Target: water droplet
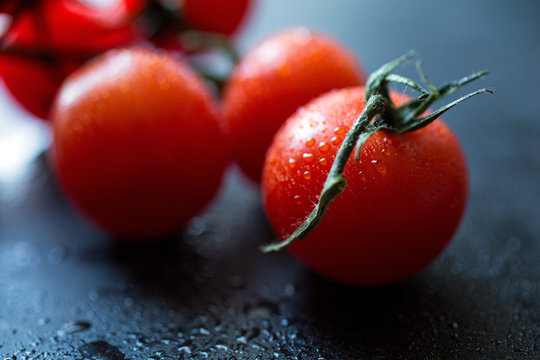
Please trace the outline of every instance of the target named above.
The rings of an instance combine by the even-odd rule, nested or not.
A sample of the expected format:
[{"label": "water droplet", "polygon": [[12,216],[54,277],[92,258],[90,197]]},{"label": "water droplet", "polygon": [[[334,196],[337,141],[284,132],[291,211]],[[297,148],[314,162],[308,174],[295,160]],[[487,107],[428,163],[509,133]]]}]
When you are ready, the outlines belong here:
[{"label": "water droplet", "polygon": [[81,332],[88,330],[91,326],[90,322],[86,321],[73,321],[64,324],[61,329],[58,330],[57,333],[59,336],[63,336],[76,333]]},{"label": "water droplet", "polygon": [[199,333],[202,335],[209,335],[211,334],[210,331],[205,328],[201,327],[200,329],[199,327]]},{"label": "water droplet", "polygon": [[183,352],[187,354],[191,354],[191,352],[192,352],[190,347],[188,346],[182,346],[176,349],[180,352]]},{"label": "water droplet", "polygon": [[311,178],[311,174],[310,171],[305,171],[303,174],[303,178],[307,180],[308,180]]},{"label": "water droplet", "polygon": [[325,166],[329,163],[328,162],[326,158],[321,158],[319,161],[320,164],[324,166]]},{"label": "water droplet", "polygon": [[246,336],[239,336],[241,337],[237,337],[236,340],[237,342],[245,344],[247,343],[247,339]]},{"label": "water droplet", "polygon": [[374,159],[370,161],[372,162],[370,163],[376,164],[378,161]]},{"label": "water droplet", "polygon": [[329,150],[330,146],[330,145],[325,142],[321,142],[318,147],[318,150],[322,152],[327,152]]},{"label": "water droplet", "polygon": [[309,147],[313,147],[315,144],[315,139],[311,138],[306,142],[306,146]]},{"label": "water droplet", "polygon": [[345,133],[345,129],[344,129],[340,127],[336,127],[334,130],[334,134],[339,135],[343,135]]},{"label": "water droplet", "polygon": [[314,155],[310,153],[304,153],[303,156],[304,161],[308,163],[311,163],[314,159]]},{"label": "water droplet", "polygon": [[216,349],[224,351],[228,351],[229,349],[226,345],[220,344],[216,344],[215,347]]},{"label": "water droplet", "polygon": [[292,158],[289,158],[288,163],[289,168],[293,169],[294,167],[295,169],[296,164],[296,160]]},{"label": "water droplet", "polygon": [[377,167],[377,171],[382,175],[386,175],[387,171],[387,168],[386,164],[385,164],[381,162],[382,163],[379,163]]},{"label": "water droplet", "polygon": [[299,205],[302,203],[301,198],[300,200],[300,195],[296,195],[292,198],[294,199],[296,204]]},{"label": "water droplet", "polygon": [[340,138],[339,138],[336,136],[332,137],[331,140],[332,144],[336,145],[336,146],[340,144]]}]

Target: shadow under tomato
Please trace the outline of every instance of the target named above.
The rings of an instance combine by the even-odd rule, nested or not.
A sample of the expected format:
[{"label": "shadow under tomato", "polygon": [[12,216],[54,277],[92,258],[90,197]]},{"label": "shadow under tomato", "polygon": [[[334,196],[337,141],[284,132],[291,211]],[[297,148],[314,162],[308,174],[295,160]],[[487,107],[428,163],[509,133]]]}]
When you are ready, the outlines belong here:
[{"label": "shadow under tomato", "polygon": [[303,317],[313,319],[306,335],[316,343],[328,342],[328,346],[322,354],[328,356],[332,354],[331,349],[347,348],[349,352],[360,357],[366,354],[397,358],[403,353],[413,352],[420,358],[429,358],[467,352],[472,354],[486,351],[492,347],[495,340],[485,338],[486,327],[495,323],[498,329],[490,328],[491,333],[499,333],[501,339],[505,338],[505,330],[512,315],[511,310],[495,296],[497,290],[489,286],[486,280],[476,279],[473,288],[477,291],[473,294],[465,293],[464,288],[471,289],[471,284],[465,284],[463,279],[453,276],[441,277],[430,268],[419,275],[400,283],[378,287],[354,287],[337,284],[307,272],[302,280],[302,288],[290,310],[292,314],[301,312]]}]

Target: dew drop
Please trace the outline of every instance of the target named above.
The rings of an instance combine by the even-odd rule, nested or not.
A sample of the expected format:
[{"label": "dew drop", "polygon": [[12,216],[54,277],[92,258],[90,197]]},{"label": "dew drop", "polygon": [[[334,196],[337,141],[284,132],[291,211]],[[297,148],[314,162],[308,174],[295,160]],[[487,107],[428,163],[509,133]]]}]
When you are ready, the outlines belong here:
[{"label": "dew drop", "polygon": [[326,158],[321,158],[319,161],[320,164],[324,166],[325,166],[329,163],[328,162]]},{"label": "dew drop", "polygon": [[297,205],[301,205],[302,202],[300,198],[300,195],[295,195],[293,198],[294,200]]},{"label": "dew drop", "polygon": [[311,138],[306,142],[306,146],[309,147],[313,147],[315,144],[315,139]]},{"label": "dew drop", "polygon": [[289,158],[288,163],[288,167],[292,169],[295,168],[296,164],[296,160],[292,158]]},{"label": "dew drop", "polygon": [[377,167],[377,171],[382,175],[386,175],[387,171],[387,167],[384,163],[380,162],[382,163],[379,163]]},{"label": "dew drop", "polygon": [[304,161],[308,163],[309,163],[313,162],[314,158],[313,154],[309,153],[304,153],[303,156]]},{"label": "dew drop", "polygon": [[327,152],[329,150],[330,146],[330,145],[325,142],[321,142],[318,147],[319,151],[323,152]]},{"label": "dew drop", "polygon": [[372,162],[370,163],[376,164],[378,161],[374,159],[370,161]]},{"label": "dew drop", "polygon": [[311,178],[311,174],[310,171],[305,171],[303,174],[303,178],[307,180],[308,180]]},{"label": "dew drop", "polygon": [[334,130],[334,134],[339,135],[343,135],[345,133],[345,129],[344,129],[340,127],[336,127]]},{"label": "dew drop", "polygon": [[332,144],[336,145],[336,146],[340,144],[340,140],[337,136],[333,136],[331,140]]}]

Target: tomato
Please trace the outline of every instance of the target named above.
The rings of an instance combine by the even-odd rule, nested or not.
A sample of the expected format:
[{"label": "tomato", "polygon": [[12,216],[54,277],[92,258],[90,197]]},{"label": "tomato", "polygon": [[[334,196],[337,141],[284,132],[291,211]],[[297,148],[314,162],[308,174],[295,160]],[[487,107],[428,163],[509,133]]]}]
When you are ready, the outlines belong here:
[{"label": "tomato", "polygon": [[183,13],[185,18],[189,25],[198,30],[221,33],[225,35],[232,35],[237,29],[248,10],[251,0],[231,0],[227,1],[215,0],[183,0]]},{"label": "tomato", "polygon": [[260,182],[265,153],[275,133],[286,119],[299,107],[305,104],[310,100],[330,90],[363,84],[365,80],[362,70],[352,54],[334,39],[304,28],[293,28],[278,33],[266,39],[245,55],[233,72],[224,94],[224,110],[231,150],[240,167],[246,175],[256,182]]},{"label": "tomato", "polygon": [[58,67],[56,63],[29,58],[16,56],[5,54],[0,54],[0,77],[9,91],[18,102],[27,110],[34,115],[43,119],[47,119],[50,107],[56,92],[67,73],[65,68]]},{"label": "tomato", "polygon": [[[368,285],[391,283],[410,277],[428,265],[450,241],[458,226],[464,211],[468,194],[468,173],[465,156],[456,137],[442,120],[437,119],[432,123],[416,131],[401,134],[379,131],[372,135],[362,147],[359,162],[349,159],[344,170],[347,186],[342,194],[337,197],[318,226],[303,239],[295,241],[288,248],[301,262],[319,274],[342,283]],[[351,88],[332,92],[317,99],[295,113],[278,132],[267,154],[263,177],[264,203],[270,221],[278,237],[285,240],[314,208],[339,147],[350,127],[364,108],[364,88]],[[394,93],[392,96],[396,104],[405,103],[405,96]]]},{"label": "tomato", "polygon": [[53,166],[63,190],[77,207],[97,225],[120,238],[152,238],[172,232],[181,227],[210,201],[218,188],[227,158],[216,105],[204,83],[185,65],[164,53],[140,48],[114,51],[104,54],[71,75],[62,86],[52,111],[53,129]]},{"label": "tomato", "polygon": [[13,20],[8,31],[3,38],[4,45],[19,48],[52,52],[56,54],[73,53],[95,54],[113,47],[125,45],[134,41],[137,37],[136,29],[132,25],[132,20],[144,6],[144,0],[118,0],[107,6],[92,6],[82,1],[72,0],[48,0],[34,3],[23,8]]}]

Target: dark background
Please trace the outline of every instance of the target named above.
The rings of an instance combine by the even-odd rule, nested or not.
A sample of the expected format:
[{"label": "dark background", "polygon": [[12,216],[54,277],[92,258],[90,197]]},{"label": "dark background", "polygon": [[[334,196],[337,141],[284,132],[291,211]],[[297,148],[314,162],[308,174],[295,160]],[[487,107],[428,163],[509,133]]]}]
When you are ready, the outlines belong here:
[{"label": "dark background", "polygon": [[[424,61],[426,71],[436,84],[485,68],[493,74],[467,89],[491,87],[496,95],[475,97],[444,116],[461,140],[468,157],[471,176],[471,197],[461,228],[445,253],[423,272],[403,283],[377,288],[356,288],[337,285],[310,273],[285,252],[262,256],[257,247],[274,239],[263,213],[257,190],[232,169],[215,204],[191,223],[184,233],[154,246],[122,246],[86,223],[65,202],[51,176],[43,155],[36,158],[17,181],[0,181],[0,355],[9,359],[268,359],[496,359],[532,359],[540,357],[540,163],[539,152],[540,120],[537,112],[540,80],[540,1],[479,1],[435,2],[431,1],[259,0],[238,41],[243,51],[271,32],[288,25],[303,24],[332,34],[355,51],[368,72],[413,48]],[[411,76],[415,66],[406,65],[401,72]]]}]

